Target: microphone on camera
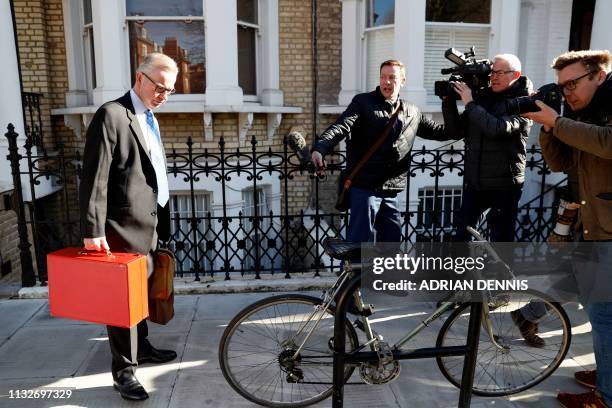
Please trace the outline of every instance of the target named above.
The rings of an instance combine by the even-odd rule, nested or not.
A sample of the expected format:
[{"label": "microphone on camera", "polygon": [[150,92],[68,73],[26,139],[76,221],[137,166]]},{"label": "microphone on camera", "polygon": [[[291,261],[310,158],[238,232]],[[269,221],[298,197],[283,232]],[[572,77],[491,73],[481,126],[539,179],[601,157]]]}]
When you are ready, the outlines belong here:
[{"label": "microphone on camera", "polygon": [[289,133],[286,137],[288,147],[296,154],[299,160],[301,165],[307,166],[309,171],[314,170],[314,165],[312,162],[312,158],[305,139],[302,135],[302,131],[301,127],[295,126],[291,128]]}]

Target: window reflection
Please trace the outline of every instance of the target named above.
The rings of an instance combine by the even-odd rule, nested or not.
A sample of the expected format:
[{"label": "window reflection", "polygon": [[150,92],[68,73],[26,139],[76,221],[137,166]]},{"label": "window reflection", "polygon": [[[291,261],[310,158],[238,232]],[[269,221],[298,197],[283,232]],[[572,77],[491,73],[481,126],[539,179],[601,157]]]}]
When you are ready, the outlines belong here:
[{"label": "window reflection", "polygon": [[373,27],[394,24],[394,16],[395,0],[367,0],[367,27]]},{"label": "window reflection", "polygon": [[83,0],[83,6],[84,24],[87,24],[92,23],[92,13],[91,0]]},{"label": "window reflection", "polygon": [[486,24],[490,23],[491,4],[491,0],[449,0],[445,1],[435,0],[427,0],[426,13],[426,21],[443,22],[449,22],[454,23],[458,22],[469,23],[477,23]]},{"label": "window reflection", "polygon": [[126,16],[203,16],[203,0],[126,0]]},{"label": "window reflection", "polygon": [[258,21],[257,16],[257,0],[237,0],[237,20],[250,23],[257,24]]},{"label": "window reflection", "polygon": [[152,52],[162,52],[175,60],[179,68],[179,72],[175,86],[177,93],[189,94],[194,93],[204,93],[206,80],[205,69],[204,27],[201,22],[188,23],[173,21],[149,21],[145,22],[129,21],[130,57],[132,80],[134,80],[136,68],[141,64],[146,55]]},{"label": "window reflection", "polygon": [[255,52],[256,48],[256,30],[253,28],[238,25],[238,61],[239,67],[238,71],[239,75],[239,85],[242,89],[244,94],[249,95],[256,95],[256,56]]}]

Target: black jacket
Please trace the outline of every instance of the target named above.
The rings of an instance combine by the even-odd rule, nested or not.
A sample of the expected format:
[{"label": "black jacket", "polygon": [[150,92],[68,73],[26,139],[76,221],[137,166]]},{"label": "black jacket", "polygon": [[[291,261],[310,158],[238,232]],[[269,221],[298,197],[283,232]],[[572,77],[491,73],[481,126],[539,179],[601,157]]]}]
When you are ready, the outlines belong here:
[{"label": "black jacket", "polygon": [[[353,185],[357,187],[390,191],[399,191],[404,189],[406,184],[406,172],[409,162],[411,149],[416,135],[427,139],[438,140],[446,140],[450,138],[443,125],[439,125],[425,117],[417,106],[400,99],[398,119],[382,145],[363,166],[353,180]],[[329,128],[322,133],[312,150],[320,152],[325,157],[342,139],[347,138],[347,172],[352,169],[376,142],[388,122],[394,107],[382,94],[378,86],[373,92],[357,94],[347,108]]]},{"label": "black jacket", "polygon": [[514,188],[520,188],[524,182],[526,157],[526,147],[531,121],[521,116],[508,115],[506,111],[506,101],[520,96],[526,96],[531,92],[532,86],[528,78],[521,76],[508,90],[498,93],[492,92],[490,88],[486,90],[465,107],[465,111],[459,116],[455,101],[442,103],[445,125],[449,131],[464,138],[465,147],[464,170],[464,184],[469,188],[476,190],[490,190]]},{"label": "black jacket", "polygon": [[162,210],[157,204],[157,183],[155,173],[138,120],[134,114],[134,109],[129,92],[117,100],[105,103],[97,111],[88,127],[83,158],[82,173],[79,192],[82,238],[106,237],[111,251],[147,254],[155,245],[154,240],[156,232],[164,242],[169,238],[169,219],[168,204]]}]

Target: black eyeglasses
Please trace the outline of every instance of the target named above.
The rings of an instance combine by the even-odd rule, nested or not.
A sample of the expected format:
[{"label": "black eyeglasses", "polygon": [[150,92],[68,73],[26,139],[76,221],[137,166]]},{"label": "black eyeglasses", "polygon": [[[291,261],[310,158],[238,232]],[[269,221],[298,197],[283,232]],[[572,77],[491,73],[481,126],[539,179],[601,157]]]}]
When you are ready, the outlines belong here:
[{"label": "black eyeglasses", "polygon": [[145,73],[141,71],[142,74],[150,81],[155,85],[155,92],[159,94],[166,93],[173,94],[177,91],[173,88],[174,89],[169,89],[154,81]]},{"label": "black eyeglasses", "polygon": [[571,91],[576,89],[578,81],[583,78],[595,72],[589,71],[584,74],[574,79],[566,81],[564,84],[558,84],[559,89],[564,92],[567,90]]},{"label": "black eyeglasses", "polygon": [[500,75],[516,72],[513,70],[499,70],[497,71],[491,71],[490,76],[502,76]]}]

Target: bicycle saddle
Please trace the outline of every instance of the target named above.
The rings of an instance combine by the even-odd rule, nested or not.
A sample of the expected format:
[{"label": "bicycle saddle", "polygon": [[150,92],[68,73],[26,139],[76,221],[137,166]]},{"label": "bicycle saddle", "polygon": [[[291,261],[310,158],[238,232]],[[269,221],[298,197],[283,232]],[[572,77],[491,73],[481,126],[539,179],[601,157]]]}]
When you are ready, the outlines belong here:
[{"label": "bicycle saddle", "polygon": [[335,238],[326,237],[322,243],[324,249],[327,254],[333,258],[340,260],[346,260],[357,259],[361,258],[361,243],[359,242],[346,241],[341,239]]}]

